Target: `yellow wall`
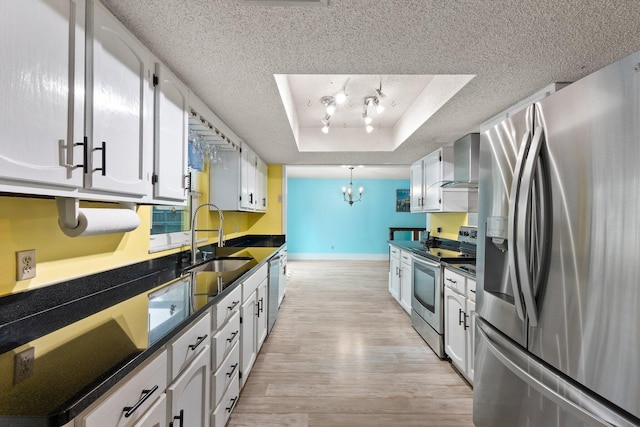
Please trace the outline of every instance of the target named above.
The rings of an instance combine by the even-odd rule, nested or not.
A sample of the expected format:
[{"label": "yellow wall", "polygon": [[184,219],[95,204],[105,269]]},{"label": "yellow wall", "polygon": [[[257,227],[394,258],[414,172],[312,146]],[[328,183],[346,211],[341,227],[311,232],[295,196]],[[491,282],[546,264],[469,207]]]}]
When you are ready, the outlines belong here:
[{"label": "yellow wall", "polygon": [[[449,239],[456,240],[458,239],[459,226],[468,225],[468,214],[464,212],[461,213],[429,213],[429,228],[432,236]],[[440,233],[436,232],[439,226],[442,229]]]},{"label": "yellow wall", "polygon": [[[178,252],[189,248],[181,248],[148,254],[150,231],[151,206],[138,206],[137,211],[142,224],[133,232],[71,238],[62,233],[57,223],[58,215],[55,200],[20,197],[0,197],[0,296],[55,283]],[[225,212],[224,232],[227,239],[247,234],[282,234],[282,212],[278,197],[282,192],[282,165],[273,165],[268,168],[269,201],[267,213]],[[35,278],[16,282],[15,252],[35,248],[37,265]],[[218,225],[218,216],[204,208],[198,212],[199,227],[214,228]],[[202,194],[198,203],[208,202],[208,170],[200,175],[200,187]],[[80,206],[114,206],[109,204],[82,202]],[[214,233],[198,237],[207,237],[210,243],[218,241]]]}]

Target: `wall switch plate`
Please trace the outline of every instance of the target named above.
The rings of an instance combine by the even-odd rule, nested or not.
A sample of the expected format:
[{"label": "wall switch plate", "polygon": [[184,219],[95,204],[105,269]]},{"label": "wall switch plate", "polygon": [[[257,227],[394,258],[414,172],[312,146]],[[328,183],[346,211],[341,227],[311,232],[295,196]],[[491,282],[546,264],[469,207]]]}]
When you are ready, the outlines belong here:
[{"label": "wall switch plate", "polygon": [[23,280],[33,278],[36,276],[36,253],[35,249],[30,250],[20,251],[16,252],[16,280]]},{"label": "wall switch plate", "polygon": [[15,385],[28,378],[32,376],[34,371],[35,348],[31,347],[19,353],[14,356],[14,380],[13,384]]}]

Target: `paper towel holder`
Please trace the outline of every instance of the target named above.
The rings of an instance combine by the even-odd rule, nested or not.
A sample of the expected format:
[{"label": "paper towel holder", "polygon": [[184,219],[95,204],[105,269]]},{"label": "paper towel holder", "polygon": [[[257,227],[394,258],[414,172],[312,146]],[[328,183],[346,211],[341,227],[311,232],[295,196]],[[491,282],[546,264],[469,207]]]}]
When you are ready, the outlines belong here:
[{"label": "paper towel holder", "polygon": [[[56,201],[59,217],[59,222],[60,226],[70,229],[73,229],[77,227],[79,223],[79,199],[67,197],[56,197]],[[135,211],[136,203],[130,202],[120,202],[119,204],[121,208]]]}]

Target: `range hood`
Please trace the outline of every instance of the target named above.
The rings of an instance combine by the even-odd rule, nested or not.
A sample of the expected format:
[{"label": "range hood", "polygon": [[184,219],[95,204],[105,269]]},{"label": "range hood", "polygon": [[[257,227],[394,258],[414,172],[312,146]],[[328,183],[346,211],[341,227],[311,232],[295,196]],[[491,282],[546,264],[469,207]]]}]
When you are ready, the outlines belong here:
[{"label": "range hood", "polygon": [[471,133],[454,142],[453,146],[454,156],[454,180],[445,182],[440,186],[444,188],[478,188],[479,154],[479,143],[480,137],[479,133]]}]

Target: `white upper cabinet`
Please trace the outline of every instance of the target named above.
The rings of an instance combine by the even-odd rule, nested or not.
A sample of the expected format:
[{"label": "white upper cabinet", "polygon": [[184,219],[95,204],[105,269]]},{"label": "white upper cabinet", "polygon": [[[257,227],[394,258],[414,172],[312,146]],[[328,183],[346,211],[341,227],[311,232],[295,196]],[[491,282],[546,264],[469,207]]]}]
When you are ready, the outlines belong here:
[{"label": "white upper cabinet", "polygon": [[85,3],[81,0],[5,0],[0,3],[0,69],[3,77],[0,81],[0,181],[0,190],[48,194],[46,189],[30,191],[20,188],[20,184],[35,183],[50,187],[81,187],[83,182],[83,152],[82,148],[84,124],[84,53]]},{"label": "white upper cabinet", "polygon": [[424,203],[423,186],[424,179],[423,177],[423,159],[413,163],[410,170],[410,208],[411,212],[422,212]]},{"label": "white upper cabinet", "polygon": [[89,143],[89,169],[85,186],[91,189],[142,197],[149,194],[151,154],[153,131],[153,89],[152,76],[153,56],[103,5],[96,1],[88,4],[93,7],[93,13],[87,14],[93,18],[93,24],[88,26],[92,30],[89,49],[90,59],[87,63],[87,132]]},{"label": "white upper cabinet", "polygon": [[240,150],[232,151],[222,151],[221,155],[224,160],[223,167],[215,166],[210,169],[210,202],[225,210],[261,212],[266,212],[267,204],[266,164],[245,144]]},{"label": "white upper cabinet", "polygon": [[161,203],[186,203],[186,180],[188,163],[187,152],[188,130],[188,88],[180,81],[165,67],[157,62],[155,69],[154,80],[155,91],[154,132],[154,172],[152,177],[154,202]]},{"label": "white upper cabinet", "polygon": [[256,190],[255,185],[257,161],[257,157],[253,151],[245,145],[241,150],[241,176],[240,183],[241,187],[240,200],[240,207],[245,210],[255,210],[256,198]]},{"label": "white upper cabinet", "polygon": [[441,147],[423,158],[413,163],[411,167],[411,194],[410,198],[411,212],[467,212],[473,205],[473,198],[468,188],[443,188],[442,185],[454,179],[454,159],[452,147]]},{"label": "white upper cabinet", "polygon": [[258,157],[257,159],[256,180],[257,201],[256,210],[266,212],[267,210],[268,182],[268,169],[267,165],[263,160]]}]

